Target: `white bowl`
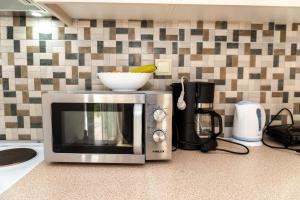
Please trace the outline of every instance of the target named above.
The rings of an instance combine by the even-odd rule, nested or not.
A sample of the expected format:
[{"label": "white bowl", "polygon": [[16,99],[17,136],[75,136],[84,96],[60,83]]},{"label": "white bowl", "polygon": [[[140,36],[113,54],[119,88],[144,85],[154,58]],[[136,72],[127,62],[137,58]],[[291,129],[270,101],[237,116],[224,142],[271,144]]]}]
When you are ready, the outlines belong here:
[{"label": "white bowl", "polygon": [[152,75],[152,73],[125,73],[122,72],[118,73],[105,72],[101,73],[97,73],[98,76],[102,83],[107,87],[113,90],[114,91],[135,91],[144,86]]}]

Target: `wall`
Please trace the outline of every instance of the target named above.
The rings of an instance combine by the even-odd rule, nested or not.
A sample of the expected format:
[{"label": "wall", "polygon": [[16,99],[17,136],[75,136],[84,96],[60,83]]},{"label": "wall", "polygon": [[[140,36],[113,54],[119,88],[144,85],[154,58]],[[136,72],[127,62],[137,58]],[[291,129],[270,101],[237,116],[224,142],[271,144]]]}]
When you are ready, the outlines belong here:
[{"label": "wall", "polygon": [[[252,100],[262,103],[268,115],[273,114],[281,107],[286,106],[293,111],[296,121],[300,121],[300,33],[297,23],[279,24],[271,22],[253,24],[249,23],[218,21],[214,22],[200,21],[166,22],[150,21],[106,20],[76,21],[72,27],[66,27],[57,20],[19,17],[0,17],[1,30],[0,91],[0,140],[37,140],[42,139],[42,123],[41,96],[43,92],[55,90],[98,90],[105,89],[96,76],[96,72],[118,70],[126,71],[131,67],[152,63],[157,58],[172,58],[172,76],[154,76],[144,88],[149,89],[166,89],[169,84],[184,75],[191,80],[212,81],[216,82],[215,109],[223,115],[226,136],[230,135],[233,118],[234,103],[244,99]],[[282,115],[281,120],[286,121],[286,117]]]}]

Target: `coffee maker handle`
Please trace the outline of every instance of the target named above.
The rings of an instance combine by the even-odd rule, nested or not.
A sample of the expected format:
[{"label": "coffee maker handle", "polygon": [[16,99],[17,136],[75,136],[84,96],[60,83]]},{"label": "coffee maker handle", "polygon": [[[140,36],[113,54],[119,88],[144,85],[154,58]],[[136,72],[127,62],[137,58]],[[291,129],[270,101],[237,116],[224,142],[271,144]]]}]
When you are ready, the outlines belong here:
[{"label": "coffee maker handle", "polygon": [[211,113],[214,119],[215,118],[218,120],[219,132],[215,134],[216,137],[220,135],[223,131],[223,126],[222,119],[221,115],[214,111],[211,112]]}]

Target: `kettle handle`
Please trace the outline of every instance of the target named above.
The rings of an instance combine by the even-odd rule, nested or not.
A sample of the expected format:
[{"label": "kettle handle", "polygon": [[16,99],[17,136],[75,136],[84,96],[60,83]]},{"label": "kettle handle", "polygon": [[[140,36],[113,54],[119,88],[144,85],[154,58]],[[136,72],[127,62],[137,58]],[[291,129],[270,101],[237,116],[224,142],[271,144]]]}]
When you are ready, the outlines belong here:
[{"label": "kettle handle", "polygon": [[215,134],[215,137],[219,136],[223,131],[223,126],[222,119],[221,115],[214,111],[212,111],[210,112],[213,120],[212,123],[213,121],[213,130],[214,128],[214,119],[216,118],[218,120],[219,132]]},{"label": "kettle handle", "polygon": [[256,111],[257,118],[259,126],[258,129],[258,131],[262,131],[263,127],[264,128],[266,121],[266,116],[265,111],[261,105],[260,108],[257,108]]},{"label": "kettle handle", "polygon": [[262,130],[265,126],[266,122],[266,114],[264,109],[261,105],[262,117]]}]

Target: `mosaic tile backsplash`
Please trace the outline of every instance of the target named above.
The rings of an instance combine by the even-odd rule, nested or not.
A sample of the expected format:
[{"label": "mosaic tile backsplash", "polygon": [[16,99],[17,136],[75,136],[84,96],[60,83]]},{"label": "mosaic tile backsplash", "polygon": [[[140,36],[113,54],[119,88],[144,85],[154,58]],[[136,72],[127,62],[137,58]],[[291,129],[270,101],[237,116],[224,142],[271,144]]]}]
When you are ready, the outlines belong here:
[{"label": "mosaic tile backsplash", "polygon": [[[172,76],[154,76],[147,84],[144,89],[161,89],[166,90],[171,83],[184,76],[193,81],[208,81],[216,83],[215,102],[214,107],[223,117],[225,129],[225,136],[229,136],[231,131],[235,102],[242,100],[252,100],[262,103],[268,116],[273,115],[282,107],[287,107],[291,109],[294,115],[295,121],[300,122],[300,23],[279,24],[274,22],[258,23],[246,23],[219,21],[212,22],[204,21],[176,21],[166,22],[139,20],[78,20],[70,27],[65,27],[59,20],[47,18],[0,17],[1,40],[0,47],[0,140],[43,140],[42,123],[41,94],[48,91],[97,90],[106,89],[96,77],[97,72],[117,70],[128,71],[129,68],[141,65],[154,63],[154,59],[161,58],[172,58]],[[288,121],[287,117],[283,115],[277,120]]]}]

